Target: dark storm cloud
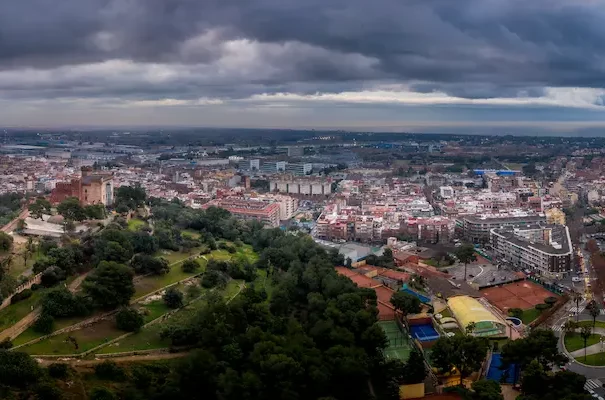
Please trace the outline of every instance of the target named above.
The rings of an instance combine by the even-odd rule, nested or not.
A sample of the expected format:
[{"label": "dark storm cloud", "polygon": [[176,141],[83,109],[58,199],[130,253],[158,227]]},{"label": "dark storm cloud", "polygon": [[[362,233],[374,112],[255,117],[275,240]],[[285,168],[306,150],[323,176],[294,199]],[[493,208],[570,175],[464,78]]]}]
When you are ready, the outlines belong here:
[{"label": "dark storm cloud", "polygon": [[139,79],[136,72],[128,79],[121,78],[122,71],[98,71],[72,77],[68,71],[57,72],[50,81],[28,83],[28,78],[3,83],[0,75],[0,90],[20,91],[23,96],[33,95],[36,90],[49,97],[66,92],[88,96],[164,96],[193,97],[201,95],[238,98],[257,93],[285,91],[303,93],[355,90],[369,83],[411,83],[419,92],[440,91],[459,97],[475,98],[540,96],[544,86],[605,87],[605,5],[592,1],[564,0],[378,0],[60,0],[5,0],[0,3],[0,69],[6,71],[23,68],[56,70],[109,60],[131,60],[138,64],[160,63],[178,66],[179,75],[169,80]]}]

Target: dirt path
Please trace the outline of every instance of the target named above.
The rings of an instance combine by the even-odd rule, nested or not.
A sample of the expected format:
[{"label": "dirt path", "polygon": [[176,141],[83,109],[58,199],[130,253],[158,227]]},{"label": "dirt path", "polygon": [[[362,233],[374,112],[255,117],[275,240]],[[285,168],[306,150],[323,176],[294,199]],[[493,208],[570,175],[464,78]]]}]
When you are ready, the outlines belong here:
[{"label": "dirt path", "polygon": [[34,310],[24,317],[11,327],[0,332],[0,341],[7,339],[12,339],[16,337],[24,331],[38,318],[40,311],[38,310]]},{"label": "dirt path", "polygon": [[58,362],[65,363],[76,366],[90,366],[98,364],[108,360],[113,361],[117,363],[138,362],[161,360],[179,358],[187,356],[189,352],[182,352],[178,353],[164,353],[156,354],[138,355],[118,357],[108,357],[101,359],[84,360],[80,359],[56,359],[58,358],[49,359],[35,358],[43,366]]}]

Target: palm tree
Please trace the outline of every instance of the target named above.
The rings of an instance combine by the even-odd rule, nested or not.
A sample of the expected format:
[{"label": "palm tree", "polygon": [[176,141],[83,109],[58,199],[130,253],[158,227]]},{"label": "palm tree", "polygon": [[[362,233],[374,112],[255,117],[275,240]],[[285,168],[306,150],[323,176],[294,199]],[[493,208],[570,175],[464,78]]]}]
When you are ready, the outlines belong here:
[{"label": "palm tree", "polygon": [[592,334],[592,328],[589,326],[583,326],[580,331],[580,335],[584,342],[585,358],[585,362],[586,360],[587,354],[587,348],[586,350],[588,340]]},{"label": "palm tree", "polygon": [[579,304],[582,300],[583,299],[580,293],[576,292],[574,292],[573,296],[573,300],[576,304],[576,322],[578,322],[579,316]]},{"label": "palm tree", "polygon": [[455,250],[455,254],[459,261],[464,264],[464,282],[467,278],[467,264],[477,260],[475,253],[475,247],[470,243],[466,243]]}]

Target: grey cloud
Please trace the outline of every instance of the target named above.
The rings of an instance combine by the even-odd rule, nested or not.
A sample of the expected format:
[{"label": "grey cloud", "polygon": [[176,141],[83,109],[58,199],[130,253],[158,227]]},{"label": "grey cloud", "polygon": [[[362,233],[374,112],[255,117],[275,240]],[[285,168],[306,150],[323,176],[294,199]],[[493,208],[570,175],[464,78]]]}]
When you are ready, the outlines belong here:
[{"label": "grey cloud", "polygon": [[[605,87],[605,7],[596,2],[579,2],[575,0],[430,0],[382,0],[378,2],[362,0],[89,0],[8,0],[0,2],[0,70],[13,71],[28,67],[50,71],[50,81],[26,81],[34,72],[22,69],[22,78],[3,83],[0,72],[0,90],[9,90],[17,96],[56,96],[68,94],[87,96],[168,97],[184,98],[206,96],[237,98],[265,92],[283,92],[309,93],[348,90],[388,82],[410,83],[417,92],[442,91],[459,97],[480,98],[542,95],[544,86]],[[132,71],[100,71],[95,74],[78,75],[78,66],[112,59],[131,60],[142,66],[159,63],[174,67],[179,75],[165,80],[155,80]]]}]

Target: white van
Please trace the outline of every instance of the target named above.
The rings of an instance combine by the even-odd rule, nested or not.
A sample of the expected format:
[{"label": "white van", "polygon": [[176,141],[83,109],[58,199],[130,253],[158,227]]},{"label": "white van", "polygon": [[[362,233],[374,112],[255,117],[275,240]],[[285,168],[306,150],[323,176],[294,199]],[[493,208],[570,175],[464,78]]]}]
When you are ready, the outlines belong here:
[{"label": "white van", "polygon": [[583,279],[582,278],[575,276],[573,277],[572,278],[572,282],[579,282]]}]

